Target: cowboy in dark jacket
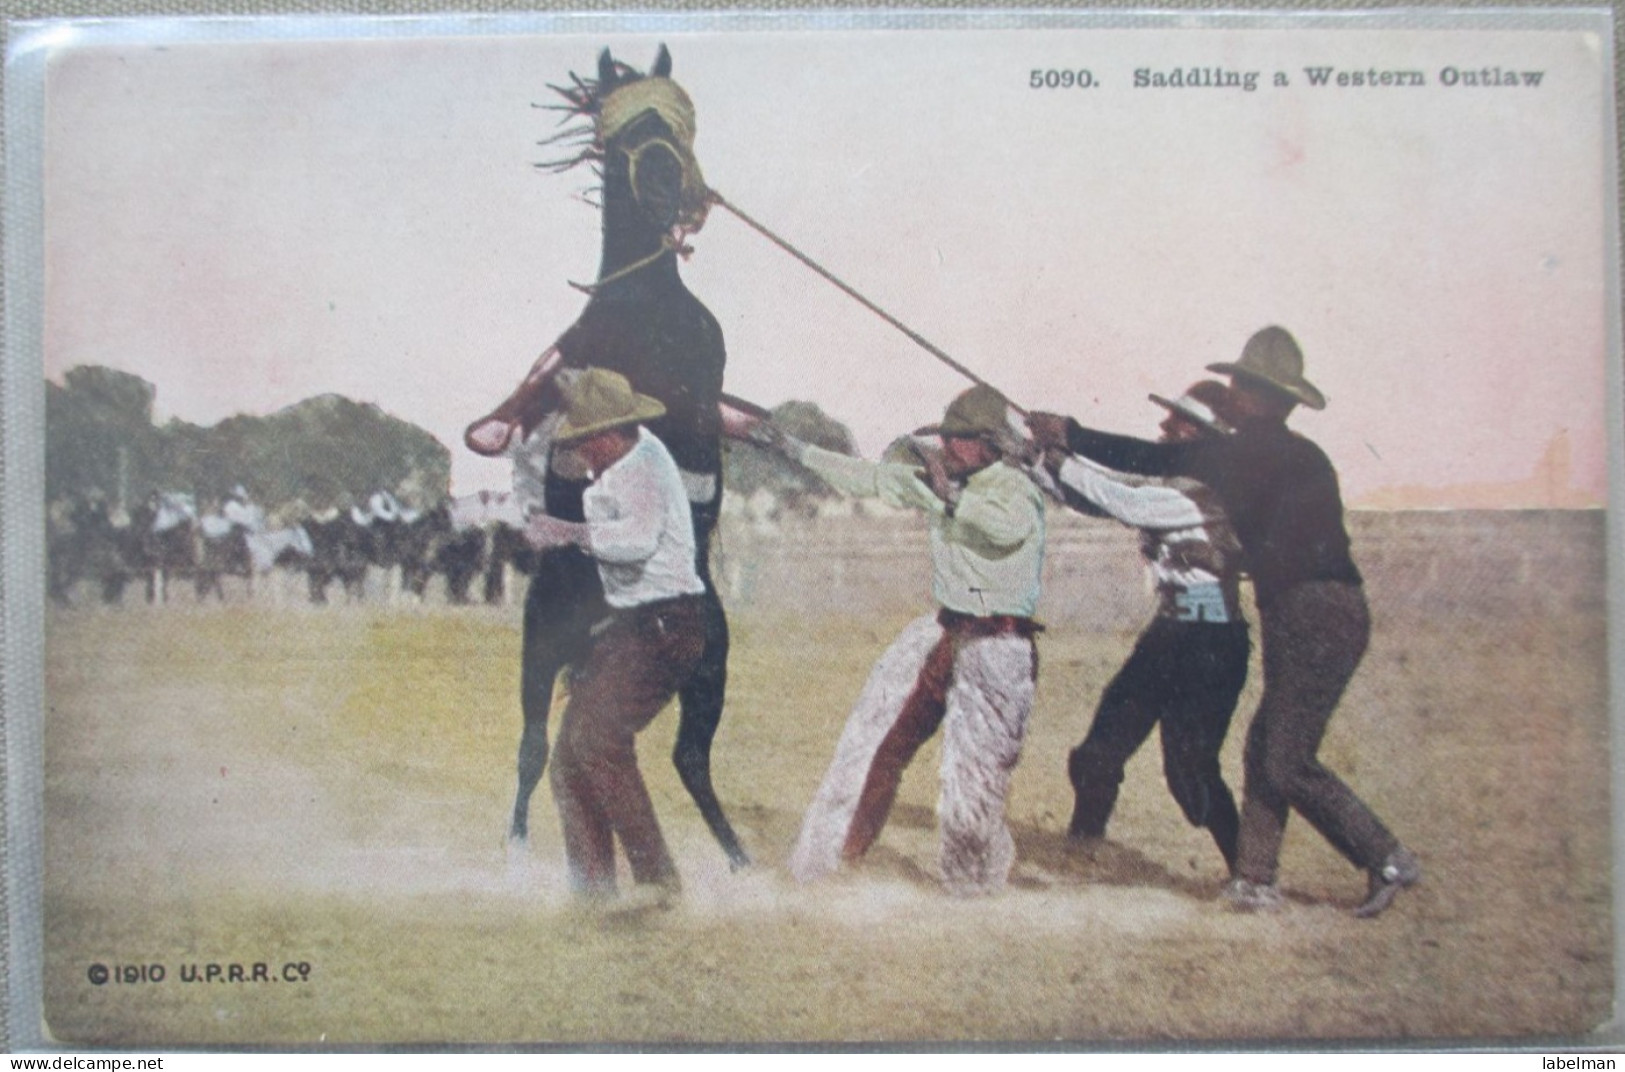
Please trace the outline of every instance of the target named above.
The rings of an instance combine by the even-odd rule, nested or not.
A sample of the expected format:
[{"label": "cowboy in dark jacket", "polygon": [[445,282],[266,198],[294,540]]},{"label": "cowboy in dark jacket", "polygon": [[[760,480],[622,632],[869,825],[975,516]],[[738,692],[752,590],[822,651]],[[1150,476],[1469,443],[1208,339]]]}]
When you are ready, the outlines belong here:
[{"label": "cowboy in dark jacket", "polygon": [[1354,912],[1364,918],[1385,911],[1400,890],[1421,880],[1420,864],[1347,785],[1315,758],[1327,724],[1366,649],[1371,625],[1360,574],[1352,559],[1336,472],[1321,449],[1286,427],[1287,416],[1300,404],[1322,410],[1326,399],[1303,375],[1302,351],[1287,330],[1272,325],[1253,335],[1238,362],[1209,365],[1210,370],[1231,377],[1223,416],[1236,430],[1235,435],[1183,443],[1154,443],[1082,428],[1074,421],[1051,414],[1033,414],[1029,424],[1041,444],[1065,449],[1116,469],[1147,475],[1192,477],[1219,494],[1235,526],[1253,579],[1261,626],[1265,691],[1249,732],[1244,758],[1245,784],[1237,862],[1225,897],[1239,909],[1273,909],[1283,904],[1276,885],[1278,858],[1289,806],[1300,813],[1349,860],[1369,873],[1368,897]]}]

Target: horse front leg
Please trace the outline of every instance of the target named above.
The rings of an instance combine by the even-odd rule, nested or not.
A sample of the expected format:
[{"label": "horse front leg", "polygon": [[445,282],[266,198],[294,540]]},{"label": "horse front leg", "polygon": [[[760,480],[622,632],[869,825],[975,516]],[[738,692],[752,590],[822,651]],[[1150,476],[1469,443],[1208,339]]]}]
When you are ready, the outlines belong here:
[{"label": "horse front leg", "polygon": [[687,684],[679,691],[680,723],[672,760],[683,783],[735,871],[749,866],[751,862],[724,813],[713,787],[710,762],[712,744],[721,718],[726,689],[727,661],[730,642],[726,618],[719,599],[708,583],[705,599],[706,648],[700,664]]}]

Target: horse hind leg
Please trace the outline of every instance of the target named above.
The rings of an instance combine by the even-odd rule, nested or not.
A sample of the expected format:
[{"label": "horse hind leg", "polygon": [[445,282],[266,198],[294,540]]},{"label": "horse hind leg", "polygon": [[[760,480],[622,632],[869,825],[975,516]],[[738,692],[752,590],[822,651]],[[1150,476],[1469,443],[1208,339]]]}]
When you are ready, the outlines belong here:
[{"label": "horse hind leg", "polygon": [[211,570],[204,570],[195,574],[193,579],[196,598],[199,605],[203,604],[212,592],[221,603],[225,603],[225,598],[220,574]]},{"label": "horse hind leg", "polygon": [[524,719],[517,759],[517,787],[509,831],[509,841],[522,842],[528,841],[528,821],[531,799],[545,771],[550,754],[548,731],[553,695],[553,684],[561,666],[551,662],[547,667],[526,668],[521,677],[528,679],[522,683],[522,704]]},{"label": "horse hind leg", "polygon": [[521,703],[524,722],[518,757],[518,785],[510,828],[510,841],[522,842],[528,837],[529,802],[548,761],[547,729],[558,673],[584,656],[591,642],[590,628],[606,613],[596,565],[586,554],[570,549],[547,555],[530,581],[525,601],[522,632]]},{"label": "horse hind leg", "polygon": [[518,785],[509,830],[509,840],[522,842],[528,840],[528,817],[531,798],[545,768],[549,753],[547,734],[547,717],[534,720],[526,718],[519,747],[517,765]]},{"label": "horse hind leg", "polygon": [[710,760],[711,743],[720,719],[720,705],[708,703],[699,705],[685,702],[682,707],[678,736],[673,755],[673,762],[683,783],[715,838],[728,858],[732,869],[736,871],[749,866],[751,861],[723,810],[713,785]]},{"label": "horse hind leg", "polygon": [[540,781],[549,757],[548,727],[556,679],[565,664],[558,654],[558,644],[546,642],[553,638],[530,637],[527,643],[521,671],[521,701],[523,724],[517,759],[517,789],[509,830],[509,841],[522,842],[528,840],[528,818],[531,798]]},{"label": "horse hind leg", "polygon": [[672,760],[683,783],[735,871],[749,866],[751,862],[724,813],[713,786],[710,762],[712,743],[721,719],[726,685],[726,666],[729,644],[727,625],[720,603],[713,594],[708,593],[706,613],[707,646],[701,664],[687,684],[679,691],[680,723]]}]

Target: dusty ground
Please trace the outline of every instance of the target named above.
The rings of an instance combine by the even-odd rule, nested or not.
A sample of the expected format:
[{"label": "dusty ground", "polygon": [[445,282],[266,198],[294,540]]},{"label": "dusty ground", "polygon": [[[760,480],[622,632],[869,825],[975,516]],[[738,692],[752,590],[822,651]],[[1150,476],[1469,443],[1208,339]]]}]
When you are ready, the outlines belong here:
[{"label": "dusty ground", "polygon": [[[1013,889],[993,900],[951,901],[933,883],[935,747],[915,761],[892,822],[864,867],[824,887],[797,888],[782,864],[848,707],[874,658],[921,603],[905,590],[858,615],[749,604],[737,608],[733,690],[715,753],[718,787],[759,866],[730,875],[665,759],[676,725],[670,711],[644,736],[643,765],[688,887],[682,905],[667,913],[613,917],[580,914],[564,898],[556,820],[545,786],[536,799],[532,856],[510,860],[502,843],[517,730],[517,611],[238,606],[53,610],[48,623],[46,1012],[60,1039],[121,1045],[469,1041],[1212,1040],[1578,1036],[1611,1017],[1613,988],[1604,616],[1598,604],[1559,600],[1507,614],[1386,615],[1373,577],[1378,634],[1322,752],[1423,858],[1427,882],[1374,923],[1350,918],[1364,881],[1299,821],[1290,830],[1282,868],[1290,909],[1272,918],[1234,915],[1216,903],[1222,863],[1203,834],[1188,827],[1164,789],[1154,748],[1135,759],[1108,843],[1087,857],[1063,838],[1071,798],[1062,769],[1101,688],[1132,642],[1134,627],[1084,628],[1061,614],[1043,644],[1039,702],[1010,810],[1020,858]],[[182,982],[209,964],[266,965],[275,982]],[[164,965],[164,982],[91,984],[93,965]],[[1241,733],[1224,755],[1238,789]],[[1250,683],[1238,727],[1257,697]]]}]

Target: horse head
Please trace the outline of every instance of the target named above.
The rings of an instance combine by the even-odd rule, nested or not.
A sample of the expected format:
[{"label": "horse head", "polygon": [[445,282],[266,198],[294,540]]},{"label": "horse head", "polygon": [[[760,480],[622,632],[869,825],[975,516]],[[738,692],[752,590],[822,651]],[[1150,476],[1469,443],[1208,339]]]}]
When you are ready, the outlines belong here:
[{"label": "horse head", "polygon": [[575,155],[538,165],[555,173],[589,163],[601,179],[605,243],[600,278],[662,252],[681,249],[683,237],[703,226],[710,197],[694,153],[695,121],[693,105],[686,92],[671,78],[672,60],[663,44],[647,75],[601,51],[596,78],[583,78],[572,73],[570,86],[551,86],[566,102],[552,107],[565,113],[566,129],[543,143],[580,145]]},{"label": "horse head", "polygon": [[[687,253],[685,238],[702,227],[711,199],[694,153],[694,108],[686,92],[671,78],[672,58],[663,44],[647,75],[602,51],[594,78],[571,74],[568,86],[550,86],[564,102],[543,107],[564,113],[560,131],[541,144],[573,150],[568,156],[535,165],[556,174],[587,164],[600,181],[603,244],[597,284],[580,287],[597,297],[613,293],[647,317],[653,304],[693,302],[677,272],[677,253]],[[520,386],[491,413],[469,424],[464,442],[474,452],[492,457],[509,448],[515,429],[530,434],[547,414],[556,410],[561,397],[556,378],[564,367],[582,365],[583,347],[576,345],[573,359],[561,352],[562,339],[538,358]],[[692,323],[697,315],[687,311],[680,319]]]}]

